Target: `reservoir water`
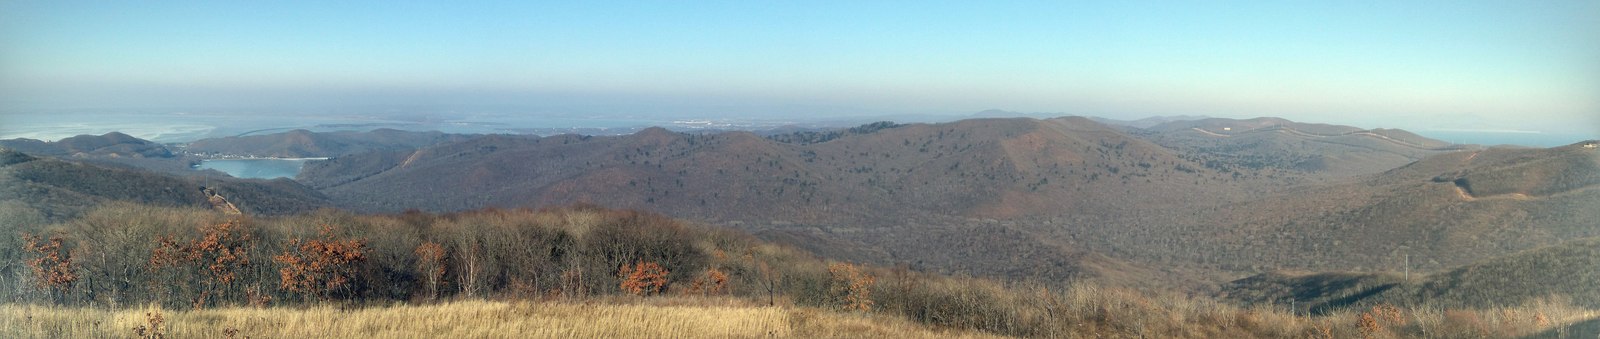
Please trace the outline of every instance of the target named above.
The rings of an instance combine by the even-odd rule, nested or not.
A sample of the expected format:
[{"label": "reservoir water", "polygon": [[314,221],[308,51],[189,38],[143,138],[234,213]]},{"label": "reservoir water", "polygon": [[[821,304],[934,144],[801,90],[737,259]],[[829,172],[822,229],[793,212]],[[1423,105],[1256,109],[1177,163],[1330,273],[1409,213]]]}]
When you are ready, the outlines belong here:
[{"label": "reservoir water", "polygon": [[224,172],[232,176],[240,178],[271,179],[276,178],[294,178],[303,166],[306,161],[321,159],[305,158],[295,159],[226,159],[204,160],[196,169],[213,169]]}]

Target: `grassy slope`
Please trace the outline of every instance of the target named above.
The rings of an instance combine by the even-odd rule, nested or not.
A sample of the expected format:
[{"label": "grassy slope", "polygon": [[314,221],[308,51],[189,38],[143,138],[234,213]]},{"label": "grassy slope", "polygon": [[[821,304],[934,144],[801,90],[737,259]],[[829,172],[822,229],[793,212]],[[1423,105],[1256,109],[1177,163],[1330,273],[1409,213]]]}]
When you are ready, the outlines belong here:
[{"label": "grassy slope", "polygon": [[978,333],[930,328],[892,317],[840,313],[810,308],[755,306],[728,299],[676,300],[640,302],[604,303],[461,301],[436,304],[344,309],[327,306],[304,308],[230,308],[195,310],[131,309],[109,311],[96,309],[11,305],[0,306],[0,337],[133,337],[137,326],[151,327],[148,314],[158,313],[165,319],[158,328],[168,337],[226,337],[227,329],[236,330],[239,337],[294,338],[496,338],[565,337],[610,338],[680,337],[993,337]]},{"label": "grassy slope", "polygon": [[[0,337],[29,338],[137,337],[136,327],[156,328],[166,337],[370,338],[510,338],[547,337],[642,338],[646,337],[905,338],[943,337],[958,338],[998,337],[961,324],[924,325],[888,314],[845,312],[787,305],[765,306],[745,300],[723,298],[671,297],[663,298],[616,298],[582,301],[498,301],[464,300],[440,303],[344,308],[332,306],[251,308],[239,307],[192,310],[172,310],[153,307],[108,310],[97,308],[0,304]],[[1036,337],[1162,338],[1370,338],[1415,337],[1438,338],[1546,336],[1555,337],[1588,331],[1600,313],[1551,304],[1476,310],[1398,309],[1392,319],[1375,312],[1341,312],[1318,316],[1297,316],[1269,308],[1239,309],[1221,305],[1166,298],[1151,300],[1112,291],[1062,300],[1068,307],[1050,311],[1068,314],[1083,313],[1086,318],[1063,320],[1044,332],[1026,333]],[[1372,324],[1364,326],[1360,318],[1378,315]],[[160,315],[160,323],[152,323],[152,315]],[[1001,316],[986,321],[1007,322]]]}]

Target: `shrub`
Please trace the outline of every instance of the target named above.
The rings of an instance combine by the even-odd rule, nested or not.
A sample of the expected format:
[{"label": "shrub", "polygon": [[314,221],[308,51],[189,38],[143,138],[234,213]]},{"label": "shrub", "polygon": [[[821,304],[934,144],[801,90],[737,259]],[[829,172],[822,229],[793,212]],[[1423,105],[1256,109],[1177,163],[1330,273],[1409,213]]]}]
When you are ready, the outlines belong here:
[{"label": "shrub", "polygon": [[653,262],[641,262],[631,265],[624,264],[617,273],[621,280],[620,289],[627,293],[641,296],[658,294],[662,292],[668,281],[667,277],[670,272]]},{"label": "shrub", "polygon": [[146,313],[145,318],[145,323],[137,326],[132,329],[136,337],[147,339],[166,338],[166,326],[164,326],[166,320],[160,311],[151,311]]},{"label": "shrub", "polygon": [[727,293],[728,275],[715,267],[707,269],[702,276],[697,278],[692,281],[687,293],[709,295],[717,295]]},{"label": "shrub", "polygon": [[32,234],[24,234],[25,243],[24,250],[32,254],[33,258],[28,261],[28,265],[34,273],[40,288],[49,290],[57,302],[64,302],[78,278],[71,251],[64,248],[64,238],[60,235],[54,235],[46,240]]},{"label": "shrub", "polygon": [[[189,302],[197,308],[210,304],[209,298],[213,296],[228,300],[237,295],[234,291],[239,279],[239,274],[251,265],[250,258],[250,250],[253,246],[254,236],[244,229],[243,221],[235,219],[220,223],[204,226],[199,229],[200,237],[183,243],[177,242],[171,235],[159,237],[157,247],[150,252],[149,267],[153,270],[171,269],[178,271],[181,276],[196,276],[205,277],[198,281],[202,286],[199,293]],[[186,279],[179,284],[188,284]]]},{"label": "shrub", "polygon": [[356,266],[366,260],[365,241],[358,239],[346,239],[335,236],[331,226],[324,225],[319,233],[321,238],[308,240],[296,239],[290,241],[290,250],[274,257],[274,261],[282,265],[280,269],[281,280],[280,288],[292,292],[302,293],[309,299],[314,296],[320,299],[327,299],[337,295],[351,295],[350,284],[357,270]]},{"label": "shrub", "polygon": [[422,278],[430,299],[434,299],[438,298],[439,288],[443,281],[443,276],[445,272],[445,250],[440,244],[428,241],[419,245],[414,251],[417,258],[417,267],[418,275]]},{"label": "shrub", "polygon": [[859,266],[847,263],[836,263],[829,266],[828,271],[832,279],[830,290],[837,303],[845,309],[865,312],[871,311],[874,303],[871,297],[871,290],[877,279],[870,274],[863,272]]}]

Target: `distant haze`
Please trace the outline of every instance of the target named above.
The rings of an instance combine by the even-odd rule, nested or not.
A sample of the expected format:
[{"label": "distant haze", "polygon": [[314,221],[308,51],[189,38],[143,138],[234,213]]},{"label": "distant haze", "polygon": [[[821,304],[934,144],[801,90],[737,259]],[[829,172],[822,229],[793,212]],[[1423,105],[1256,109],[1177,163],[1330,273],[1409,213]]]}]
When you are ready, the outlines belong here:
[{"label": "distant haze", "polygon": [[0,126],[21,124],[24,116],[89,110],[249,115],[266,111],[305,114],[451,114],[492,108],[529,115],[630,117],[644,120],[711,117],[820,118],[916,114],[962,116],[990,108],[1133,119],[1156,115],[1200,115],[1235,118],[1278,116],[1294,120],[1418,131],[1527,131],[1559,135],[1600,136],[1600,1],[1372,1],[1282,4],[1254,2],[959,4],[866,2],[598,3],[511,3],[474,6],[355,1],[331,3],[242,2],[0,2],[0,82]]}]

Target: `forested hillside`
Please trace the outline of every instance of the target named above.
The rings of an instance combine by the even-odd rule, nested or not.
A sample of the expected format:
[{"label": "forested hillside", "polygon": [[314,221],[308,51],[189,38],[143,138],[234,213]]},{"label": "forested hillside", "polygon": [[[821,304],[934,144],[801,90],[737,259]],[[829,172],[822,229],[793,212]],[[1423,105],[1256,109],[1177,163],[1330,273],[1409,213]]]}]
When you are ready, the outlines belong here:
[{"label": "forested hillside", "polygon": [[117,201],[176,207],[209,207],[208,197],[201,193],[201,188],[208,187],[238,202],[240,208],[252,214],[273,215],[301,213],[334,206],[325,196],[293,181],[285,179],[275,180],[237,179],[204,175],[181,176],[67,158],[37,157],[14,151],[0,149],[0,199],[0,203],[7,202],[29,206],[51,220],[70,219],[98,206]]},{"label": "forested hillside", "polygon": [[[506,318],[487,328],[535,334],[531,322],[569,334],[629,335],[615,330],[643,324],[672,327],[648,331],[675,333],[697,318],[696,335],[743,333],[751,327],[764,328],[767,336],[858,336],[996,335],[1015,336],[1206,337],[1515,336],[1555,330],[1593,313],[1554,302],[1496,309],[1397,308],[1391,304],[1311,316],[1268,306],[1245,308],[1165,291],[1141,292],[1112,286],[1045,281],[1004,283],[972,278],[958,278],[823,259],[791,247],[762,242],[735,230],[683,222],[655,214],[581,206],[541,210],[485,210],[446,214],[360,215],[328,210],[294,216],[253,218],[208,210],[115,203],[100,207],[75,220],[45,225],[3,221],[0,276],[23,278],[0,280],[5,302],[56,306],[0,305],[0,334],[23,336],[44,334],[93,336],[220,335],[350,335],[346,328],[321,318],[338,317],[342,323],[368,327],[364,334],[458,333],[461,323],[424,321],[425,316]],[[551,308],[598,316],[574,325],[561,315],[533,311]],[[303,317],[292,326],[274,326],[250,319]],[[131,305],[148,305],[133,317],[112,314]],[[613,317],[626,315],[635,325],[616,324]],[[315,305],[339,305],[338,316]],[[684,312],[719,314],[716,321]],[[415,320],[385,324],[374,318]]]},{"label": "forested hillside", "polygon": [[1494,258],[1432,274],[1417,273],[1409,277],[1401,273],[1337,273],[1269,272],[1232,282],[1224,291],[1225,298],[1253,304],[1268,303],[1281,305],[1292,304],[1301,312],[1324,313],[1383,304],[1412,307],[1487,308],[1551,302],[1566,303],[1590,309],[1600,309],[1600,237],[1574,240]]}]

